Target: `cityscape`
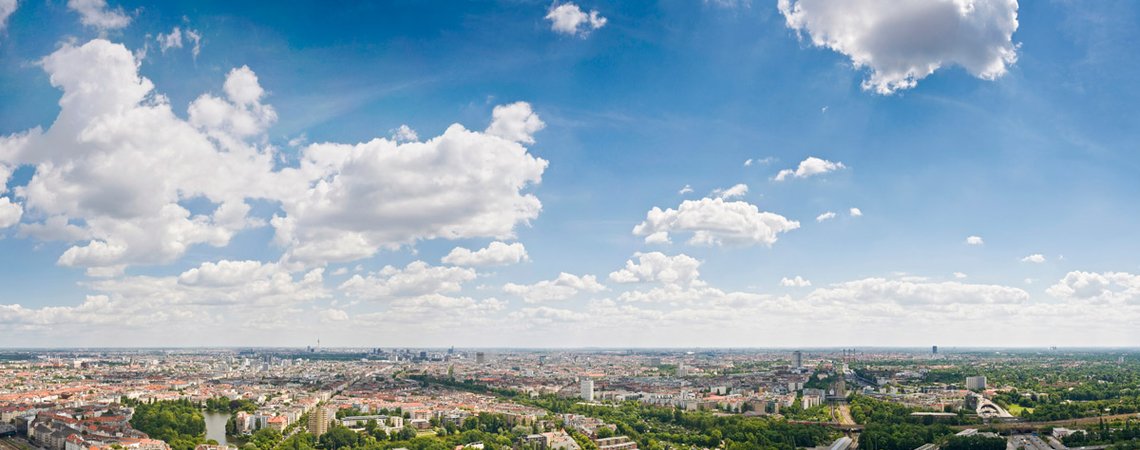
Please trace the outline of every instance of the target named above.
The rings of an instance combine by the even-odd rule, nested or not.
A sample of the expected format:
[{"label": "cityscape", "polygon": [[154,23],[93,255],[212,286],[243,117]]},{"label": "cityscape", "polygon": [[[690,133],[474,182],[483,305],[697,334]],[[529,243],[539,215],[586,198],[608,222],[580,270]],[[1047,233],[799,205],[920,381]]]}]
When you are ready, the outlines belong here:
[{"label": "cityscape", "polygon": [[115,349],[10,351],[1,356],[0,412],[5,447],[13,449],[75,450],[92,449],[201,450],[514,448],[518,449],[826,449],[929,450],[933,449],[1092,450],[1135,448],[1140,432],[1140,401],[1135,386],[1140,380],[1140,353],[1128,350],[1031,349],[937,349],[929,349],[679,350],[331,349]]},{"label": "cityscape", "polygon": [[1085,0],[0,0],[0,450],[1140,450],[1140,51],[1140,0]]}]

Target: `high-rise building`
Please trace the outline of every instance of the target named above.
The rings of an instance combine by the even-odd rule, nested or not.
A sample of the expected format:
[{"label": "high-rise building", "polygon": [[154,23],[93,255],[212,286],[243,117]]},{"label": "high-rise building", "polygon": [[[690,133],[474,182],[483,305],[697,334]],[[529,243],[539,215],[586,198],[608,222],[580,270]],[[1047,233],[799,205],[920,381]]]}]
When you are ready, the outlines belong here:
[{"label": "high-rise building", "polygon": [[982,390],[986,389],[987,381],[985,376],[973,376],[966,378],[966,389],[971,390]]},{"label": "high-rise building", "polygon": [[329,419],[327,409],[323,406],[317,406],[310,412],[308,420],[308,432],[315,437],[318,437],[328,431]]},{"label": "high-rise building", "polygon": [[802,351],[795,351],[793,354],[793,368],[799,369],[803,367],[802,355]]},{"label": "high-rise building", "polygon": [[594,383],[592,379],[583,379],[581,382],[580,391],[580,395],[583,400],[591,403],[594,399]]},{"label": "high-rise building", "polygon": [[485,353],[483,352],[477,352],[476,355],[476,363],[479,364],[484,364],[485,362]]},{"label": "high-rise building", "polygon": [[939,346],[936,345],[932,346],[932,353],[933,355],[937,355],[938,353],[938,347]]}]

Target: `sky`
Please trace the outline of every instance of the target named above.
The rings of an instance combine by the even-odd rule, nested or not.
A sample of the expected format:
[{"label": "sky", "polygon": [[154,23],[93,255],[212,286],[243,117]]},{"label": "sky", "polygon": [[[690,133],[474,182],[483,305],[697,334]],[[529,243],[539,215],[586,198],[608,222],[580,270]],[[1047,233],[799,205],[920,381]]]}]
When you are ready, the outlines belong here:
[{"label": "sky", "polygon": [[1140,5],[1129,1],[903,0],[774,0],[382,2],[280,2],[65,0],[0,0],[0,347],[307,346],[444,347],[1140,346],[1140,154],[1138,140]]}]

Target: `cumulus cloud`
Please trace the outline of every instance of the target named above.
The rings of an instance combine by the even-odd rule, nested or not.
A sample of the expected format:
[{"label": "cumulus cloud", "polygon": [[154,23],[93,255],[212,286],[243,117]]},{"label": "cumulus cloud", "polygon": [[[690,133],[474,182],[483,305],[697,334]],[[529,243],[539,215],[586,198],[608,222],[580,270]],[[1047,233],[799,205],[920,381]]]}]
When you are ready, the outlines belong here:
[{"label": "cumulus cloud", "polygon": [[323,310],[318,313],[319,318],[323,322],[341,322],[349,320],[349,316],[348,313],[342,310],[330,308],[330,309]]},{"label": "cumulus cloud", "polygon": [[533,134],[545,127],[545,123],[533,112],[530,104],[526,102],[516,102],[508,105],[500,105],[493,108],[492,117],[492,122],[486,130],[487,134],[500,137],[513,142],[531,144],[535,142]]},{"label": "cumulus cloud", "polygon": [[[15,189],[25,200],[24,208],[46,221],[28,226],[28,235],[64,237],[78,242],[58,259],[61,265],[86,267],[144,263],[166,263],[174,260],[195,244],[226,245],[235,232],[249,227],[247,197],[268,197],[274,153],[247,140],[276,119],[271,109],[253,101],[209,98],[219,114],[205,115],[198,112],[205,96],[192,103],[189,123],[177,117],[164,97],[155,93],[151,81],[138,76],[136,59],[124,46],[97,39],[80,46],[65,45],[41,61],[52,85],[63,90],[59,115],[47,132],[38,128],[0,138],[0,166],[33,165],[36,171],[28,183]],[[212,209],[194,215],[181,203],[194,198],[206,200]],[[222,118],[212,122],[201,121],[206,116]],[[236,73],[231,72],[226,85],[232,84]]]},{"label": "cumulus cloud", "polygon": [[[240,317],[267,316],[268,312],[285,310],[296,304],[328,297],[328,293],[323,285],[322,268],[295,276],[274,263],[217,261],[207,263],[176,276],[132,276],[86,283],[95,293],[76,306],[53,306],[38,308],[26,308],[19,305],[0,305],[0,326],[42,328],[62,330],[78,326],[68,332],[77,332],[93,325],[108,325],[121,332],[124,328],[146,328],[156,332],[187,323],[195,323],[197,327],[216,320],[211,314],[222,313],[229,318]],[[198,282],[183,282],[193,278]]]},{"label": "cumulus cloud", "polygon": [[700,286],[704,284],[699,278],[699,268],[701,261],[684,254],[669,256],[660,252],[640,253],[634,253],[634,259],[627,260],[624,268],[613,272],[609,274],[609,280],[618,283],[660,283],[665,285],[682,286]]},{"label": "cumulus cloud", "polygon": [[[269,222],[275,230],[275,242],[285,248],[287,261],[310,265],[353,260],[427,239],[512,238],[516,227],[538,217],[542,203],[526,190],[538,184],[548,163],[530,154],[520,142],[533,142],[532,134],[544,124],[524,101],[495,108],[488,132],[471,131],[455,123],[440,136],[421,142],[401,142],[380,138],[358,144],[314,143],[301,148],[298,163],[277,169],[278,152],[268,142],[267,130],[277,121],[276,110],[263,102],[267,94],[254,70],[245,65],[228,71],[220,94],[205,93],[190,103],[186,119],[178,117],[149,80],[139,76],[136,58],[124,47],[98,38],[80,46],[66,44],[40,62],[53,85],[63,91],[59,116],[47,131],[38,128],[0,137],[0,172],[6,179],[10,168],[28,164],[36,169],[30,182],[16,189],[28,217],[45,218],[20,229],[28,235],[74,243],[59,259],[60,265],[89,267],[171,263],[195,245],[225,246],[237,232]],[[274,217],[250,217],[250,200],[265,200],[279,205],[282,212]],[[186,202],[208,205],[192,214]]]},{"label": "cumulus cloud", "polygon": [[800,276],[796,276],[793,278],[789,278],[785,277],[781,279],[780,284],[781,286],[790,287],[809,287],[813,284],[809,280],[805,279]]},{"label": "cumulus cloud", "polygon": [[679,195],[683,195],[694,192],[691,186],[692,185],[687,184],[677,192]]},{"label": "cumulus cloud", "polygon": [[967,245],[977,246],[984,245],[984,241],[982,237],[974,235],[969,236],[964,240]]},{"label": "cumulus cloud", "polygon": [[811,176],[823,174],[845,168],[844,164],[840,162],[834,162],[814,157],[809,157],[800,162],[796,169],[785,169],[778,172],[774,179],[776,181],[784,181],[790,177],[799,178],[806,178]]},{"label": "cumulus cloud", "polygon": [[915,87],[919,81],[944,66],[959,66],[975,77],[991,81],[1004,75],[1017,58],[1017,45],[1011,39],[1018,26],[1018,0],[857,0],[836,2],[827,0],[778,0],[778,8],[785,17],[787,26],[801,34],[807,34],[813,45],[827,48],[847,56],[855,67],[869,69],[870,75],[862,84],[863,89],[888,94]]},{"label": "cumulus cloud", "polygon": [[1046,262],[1046,258],[1041,254],[1032,254],[1021,258],[1020,262],[1033,263],[1039,264]]},{"label": "cumulus cloud", "polygon": [[956,279],[963,279],[968,277],[968,275],[962,272],[954,272],[953,275]]},{"label": "cumulus cloud", "polygon": [[606,290],[605,286],[599,283],[593,275],[578,276],[563,272],[555,280],[546,280],[533,284],[527,285],[508,283],[503,286],[503,291],[521,297],[526,303],[534,303],[565,300],[573,297],[582,292],[594,293]]},{"label": "cumulus cloud", "polygon": [[588,13],[584,12],[579,6],[573,3],[565,3],[552,8],[545,17],[545,18],[551,22],[551,29],[556,32],[564,34],[580,36],[585,37],[592,31],[602,27],[607,23],[607,19],[599,15],[598,10],[592,10]]},{"label": "cumulus cloud", "polygon": [[717,189],[712,193],[717,197],[723,199],[728,199],[742,197],[748,193],[748,186],[745,184],[737,184],[731,187],[722,189]]},{"label": "cumulus cloud", "polygon": [[849,305],[856,305],[889,302],[905,307],[944,307],[952,305],[1010,304],[1025,304],[1030,298],[1028,293],[1021,289],[998,285],[967,284],[959,282],[931,282],[887,279],[883,278],[867,278],[859,280],[836,284],[815,290],[806,298],[811,301],[838,302]]},{"label": "cumulus cloud", "polygon": [[17,0],[0,0],[0,32],[6,28],[9,17],[15,12],[18,7],[18,3]]},{"label": "cumulus cloud", "polygon": [[68,0],[67,4],[68,8],[80,14],[81,23],[86,26],[98,29],[102,31],[124,28],[130,24],[131,18],[120,8],[110,8],[107,4],[106,0]]},{"label": "cumulus cloud", "polygon": [[833,219],[836,217],[836,213],[829,211],[826,212],[821,214],[816,217],[816,221],[818,222],[822,222]]},{"label": "cumulus cloud", "polygon": [[1140,303],[1140,275],[1122,272],[1109,272],[1101,273],[1077,271],[1073,271],[1046,290],[1049,295],[1067,301],[1079,301],[1117,305],[1127,303],[1135,304]]},{"label": "cumulus cloud", "polygon": [[419,137],[416,131],[405,124],[403,124],[392,132],[393,139],[398,142],[414,142],[419,140]]},{"label": "cumulus cloud", "polygon": [[5,197],[0,197],[0,229],[10,227],[19,223],[23,213],[23,209],[20,204],[11,202],[9,198]]},{"label": "cumulus cloud", "polygon": [[634,235],[647,236],[647,243],[668,241],[670,233],[692,233],[689,243],[695,245],[751,245],[760,244],[770,246],[776,242],[778,234],[799,228],[799,222],[793,221],[774,213],[760,211],[757,206],[741,201],[726,201],[721,198],[705,198],[698,200],[686,200],[676,209],[662,210],[656,207],[649,211],[645,220],[633,229]]},{"label": "cumulus cloud", "polygon": [[853,207],[849,209],[849,215],[852,217],[862,217],[863,213],[860,208],[854,207]]},{"label": "cumulus cloud", "polygon": [[377,272],[366,276],[355,275],[340,285],[338,289],[353,297],[374,300],[384,300],[403,297],[414,297],[457,292],[462,288],[462,284],[475,279],[477,275],[474,269],[455,267],[432,266],[422,261],[414,261],[402,269],[389,265]]},{"label": "cumulus cloud", "polygon": [[456,247],[447,255],[442,258],[442,263],[462,266],[500,266],[520,263],[529,259],[524,245],[518,242],[509,244],[496,241],[491,243],[485,248],[474,251],[461,247]]}]

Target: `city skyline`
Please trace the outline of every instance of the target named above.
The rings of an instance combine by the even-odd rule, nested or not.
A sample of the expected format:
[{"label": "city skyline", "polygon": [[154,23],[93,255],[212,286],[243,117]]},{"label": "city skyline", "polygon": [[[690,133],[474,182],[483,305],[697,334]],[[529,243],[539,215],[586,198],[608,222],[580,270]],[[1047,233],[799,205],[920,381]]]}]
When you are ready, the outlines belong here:
[{"label": "city skyline", "polygon": [[1140,346],[1140,224],[1136,104],[1140,58],[1127,44],[1140,38],[1140,7],[1129,2],[905,1],[860,0],[839,4],[815,0],[701,1],[652,4],[600,1],[453,4],[292,2],[277,8],[216,2],[56,1],[0,0],[0,331],[3,348],[302,347],[320,339],[327,348],[867,348],[1072,348]]}]

